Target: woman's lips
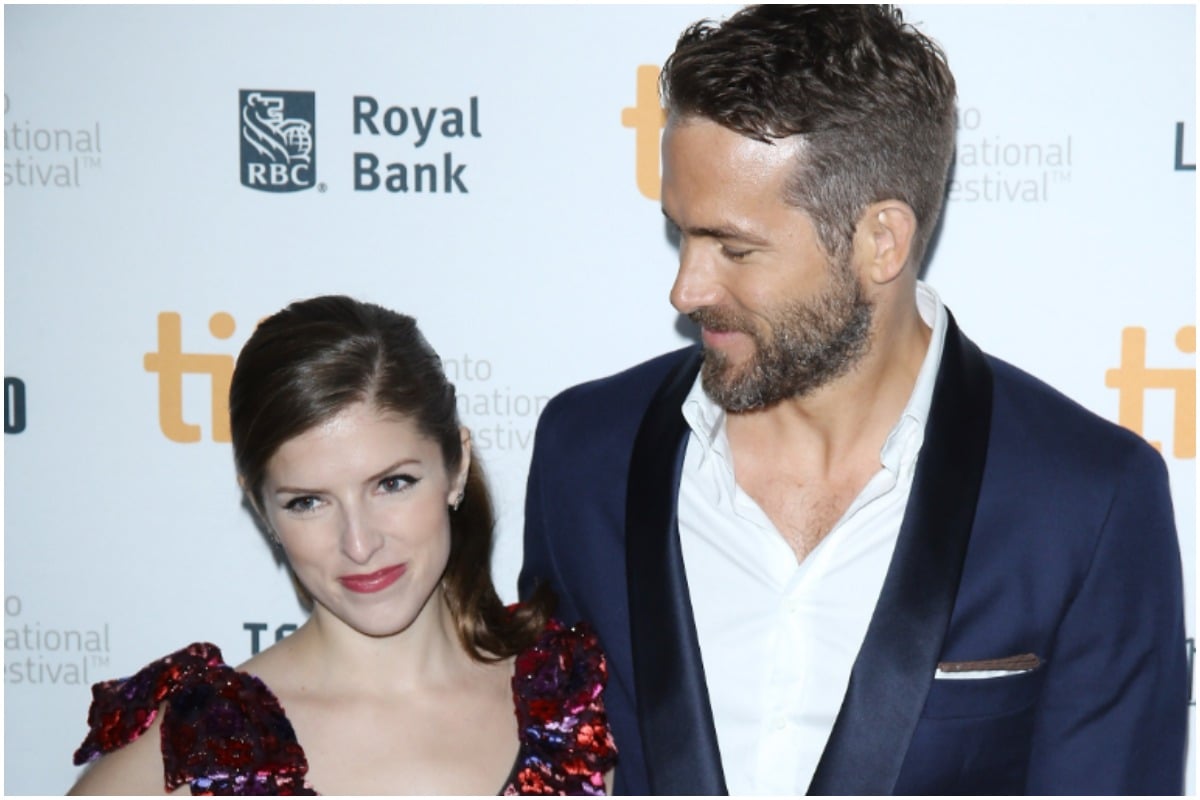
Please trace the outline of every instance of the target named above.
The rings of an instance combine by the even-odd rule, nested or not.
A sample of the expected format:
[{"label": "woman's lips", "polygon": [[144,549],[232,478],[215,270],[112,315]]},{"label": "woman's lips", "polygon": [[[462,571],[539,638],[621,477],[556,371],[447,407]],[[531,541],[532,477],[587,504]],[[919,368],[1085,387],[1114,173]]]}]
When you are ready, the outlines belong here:
[{"label": "woman's lips", "polygon": [[372,593],[380,591],[391,585],[403,575],[406,569],[406,564],[394,565],[369,574],[341,576],[338,580],[349,590],[360,593]]}]

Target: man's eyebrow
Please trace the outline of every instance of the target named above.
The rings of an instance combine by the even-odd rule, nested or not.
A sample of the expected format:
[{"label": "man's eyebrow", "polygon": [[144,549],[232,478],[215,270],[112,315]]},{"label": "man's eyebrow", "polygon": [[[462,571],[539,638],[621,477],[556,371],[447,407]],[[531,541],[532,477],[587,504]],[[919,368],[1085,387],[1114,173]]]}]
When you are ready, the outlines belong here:
[{"label": "man's eyebrow", "polygon": [[711,227],[703,226],[684,228],[674,221],[664,209],[663,216],[671,226],[683,233],[693,237],[712,238],[720,240],[733,240],[761,246],[769,245],[768,241],[747,231],[732,225]]}]

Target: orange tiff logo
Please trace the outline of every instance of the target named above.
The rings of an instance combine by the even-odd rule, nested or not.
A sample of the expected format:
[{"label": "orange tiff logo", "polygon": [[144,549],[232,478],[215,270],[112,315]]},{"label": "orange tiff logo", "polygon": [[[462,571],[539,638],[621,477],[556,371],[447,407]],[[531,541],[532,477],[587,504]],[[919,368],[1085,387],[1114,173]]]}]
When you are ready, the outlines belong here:
[{"label": "orange tiff logo", "polygon": [[[1122,330],[1121,358],[1119,367],[1106,371],[1106,387],[1117,389],[1119,400],[1118,423],[1143,436],[1145,395],[1148,390],[1166,390],[1174,393],[1172,456],[1182,459],[1196,458],[1196,368],[1146,368],[1146,329],[1142,327],[1127,327]],[[1175,335],[1175,345],[1180,352],[1192,354],[1196,353],[1196,325],[1181,327]],[[1152,445],[1161,451],[1162,443],[1151,440]]]},{"label": "orange tiff logo", "polygon": [[651,65],[638,66],[637,75],[636,105],[622,109],[621,125],[635,130],[635,169],[637,186],[641,194],[650,200],[659,201],[661,185],[660,148],[661,132],[665,126],[666,115],[659,102],[658,89],[659,67]]},{"label": "orange tiff logo", "polygon": [[[213,441],[226,443],[231,441],[228,407],[228,396],[235,360],[233,355],[185,353],[182,349],[180,314],[172,312],[163,312],[158,315],[158,350],[144,355],[144,367],[147,372],[158,373],[159,401],[159,421],[162,432],[172,441],[183,443],[193,443],[201,440],[201,426],[187,423],[183,417],[183,375],[188,374],[209,375],[211,380],[211,436]],[[209,318],[209,329],[213,336],[222,340],[230,338],[237,327],[232,316],[224,312],[218,312]]]}]

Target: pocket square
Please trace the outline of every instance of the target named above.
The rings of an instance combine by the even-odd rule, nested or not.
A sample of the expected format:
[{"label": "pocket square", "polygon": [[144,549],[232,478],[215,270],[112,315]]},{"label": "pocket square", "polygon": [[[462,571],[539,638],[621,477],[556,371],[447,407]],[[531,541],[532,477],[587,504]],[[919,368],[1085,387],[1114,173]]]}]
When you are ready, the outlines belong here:
[{"label": "pocket square", "polygon": [[1035,654],[1027,653],[1000,658],[966,661],[938,662],[935,679],[980,679],[1004,677],[1029,672],[1039,667],[1043,661]]}]

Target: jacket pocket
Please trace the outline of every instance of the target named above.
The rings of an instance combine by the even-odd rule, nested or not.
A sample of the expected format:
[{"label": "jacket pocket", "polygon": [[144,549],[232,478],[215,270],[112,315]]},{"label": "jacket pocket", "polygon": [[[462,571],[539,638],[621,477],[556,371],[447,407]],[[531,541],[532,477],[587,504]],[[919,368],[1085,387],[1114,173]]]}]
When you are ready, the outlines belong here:
[{"label": "jacket pocket", "polygon": [[1027,672],[1018,672],[1011,675],[976,679],[933,680],[921,717],[931,719],[962,719],[995,717],[1015,713],[1031,707],[1036,701],[1044,679],[1045,671],[1042,666]]}]

